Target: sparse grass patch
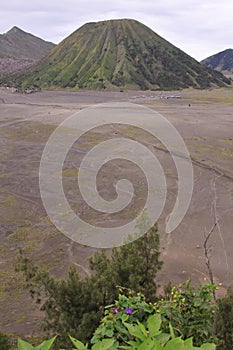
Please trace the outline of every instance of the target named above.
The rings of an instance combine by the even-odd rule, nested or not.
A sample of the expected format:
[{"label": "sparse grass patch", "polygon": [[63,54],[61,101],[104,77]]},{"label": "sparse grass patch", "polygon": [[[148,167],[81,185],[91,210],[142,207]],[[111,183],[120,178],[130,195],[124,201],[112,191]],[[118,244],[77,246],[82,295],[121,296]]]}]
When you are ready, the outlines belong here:
[{"label": "sparse grass patch", "polygon": [[9,208],[10,206],[10,208],[14,207],[16,203],[16,199],[15,196],[11,195],[8,196],[3,200],[1,202],[3,205]]},{"label": "sparse grass patch", "polygon": [[72,169],[68,169],[64,170],[63,169],[62,176],[67,177],[77,177],[78,172],[77,169],[73,168]]},{"label": "sparse grass patch", "polygon": [[233,138],[221,138],[217,140],[220,141],[220,142],[228,144],[233,146]]},{"label": "sparse grass patch", "polygon": [[48,139],[49,135],[53,132],[56,127],[55,125],[51,124],[34,123],[24,122],[25,123],[20,123],[20,125],[10,129],[6,129],[4,133],[4,137],[12,141],[16,141],[33,142],[40,142],[45,140]]},{"label": "sparse grass patch", "polygon": [[0,175],[0,179],[6,178],[8,175],[7,173],[1,173]]}]

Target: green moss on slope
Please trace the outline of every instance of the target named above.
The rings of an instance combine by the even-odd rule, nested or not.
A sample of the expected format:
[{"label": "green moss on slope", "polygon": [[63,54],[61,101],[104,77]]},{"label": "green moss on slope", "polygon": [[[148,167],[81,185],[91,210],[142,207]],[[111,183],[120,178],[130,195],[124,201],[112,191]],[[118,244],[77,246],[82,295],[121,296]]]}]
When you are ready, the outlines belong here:
[{"label": "green moss on slope", "polygon": [[77,89],[81,88],[100,89],[134,88],[139,89],[177,89],[189,87],[200,88],[207,88],[213,85],[218,86],[224,86],[228,81],[220,74],[213,71],[202,65],[186,54],[159,36],[146,26],[135,20],[122,19],[124,20],[113,20],[86,24],[62,41],[51,53],[49,57],[28,72],[26,76],[21,76],[20,80],[23,88],[34,86],[45,88],[67,87]]}]

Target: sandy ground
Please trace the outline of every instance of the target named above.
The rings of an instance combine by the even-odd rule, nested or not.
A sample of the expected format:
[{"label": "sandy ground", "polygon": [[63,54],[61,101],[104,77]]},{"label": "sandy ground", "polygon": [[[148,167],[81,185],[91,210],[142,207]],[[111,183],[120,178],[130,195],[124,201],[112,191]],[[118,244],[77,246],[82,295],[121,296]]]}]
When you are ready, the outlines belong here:
[{"label": "sandy ground", "polygon": [[[94,253],[94,248],[82,246],[70,240],[56,229],[49,219],[41,201],[39,189],[39,164],[44,147],[53,130],[64,120],[75,112],[92,105],[104,102],[125,101],[144,105],[160,113],[172,123],[182,136],[191,155],[194,173],[194,190],[190,206],[184,220],[172,234],[165,234],[165,219],[172,209],[177,195],[177,172],[170,156],[157,140],[146,134],[120,126],[110,126],[97,129],[83,137],[68,155],[64,165],[64,190],[72,208],[82,213],[83,217],[99,225],[112,227],[131,219],[136,210],[140,209],[144,203],[142,199],[146,188],[145,180],[140,172],[127,162],[117,162],[104,167],[97,182],[98,191],[106,199],[114,198],[115,193],[112,184],[115,178],[130,177],[135,187],[135,197],[139,197],[122,216],[106,215],[101,216],[86,206],[76,189],[77,179],[77,166],[80,162],[81,154],[89,151],[95,144],[104,139],[126,136],[143,144],[156,154],[165,172],[168,189],[166,205],[158,221],[161,240],[161,258],[165,263],[157,278],[158,283],[163,285],[170,281],[177,283],[190,278],[194,283],[203,282],[208,278],[208,274],[203,246],[206,235],[214,228],[208,245],[212,268],[216,283],[222,283],[220,294],[233,282],[233,243],[232,239],[233,213],[233,90],[220,89],[211,91],[153,92],[124,92],[120,93],[102,92],[41,92],[28,95],[13,93],[8,90],[0,90],[0,217],[0,328],[4,331],[23,335],[39,331],[40,313],[23,288],[21,276],[14,271],[18,248],[21,248],[39,264],[47,267],[57,276],[64,276],[71,264],[75,264],[82,277],[89,273],[86,258]],[[81,153],[76,153],[77,147],[81,149]]]}]

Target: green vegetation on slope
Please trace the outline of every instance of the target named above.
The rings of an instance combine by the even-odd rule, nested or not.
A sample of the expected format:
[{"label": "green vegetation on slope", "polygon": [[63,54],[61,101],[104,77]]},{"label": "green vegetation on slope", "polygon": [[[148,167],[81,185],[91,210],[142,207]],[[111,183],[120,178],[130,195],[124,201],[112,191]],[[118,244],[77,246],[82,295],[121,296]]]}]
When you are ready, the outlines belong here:
[{"label": "green vegetation on slope", "polygon": [[116,89],[126,88],[131,89],[177,89],[190,87],[199,88],[207,88],[211,86],[223,86],[230,82],[223,75],[204,66],[159,36],[146,26],[135,20],[124,19],[122,20],[112,20],[94,23],[88,23],[84,25],[60,43],[43,62],[29,70],[26,75],[19,77],[14,81],[22,83],[22,87],[62,88]]}]

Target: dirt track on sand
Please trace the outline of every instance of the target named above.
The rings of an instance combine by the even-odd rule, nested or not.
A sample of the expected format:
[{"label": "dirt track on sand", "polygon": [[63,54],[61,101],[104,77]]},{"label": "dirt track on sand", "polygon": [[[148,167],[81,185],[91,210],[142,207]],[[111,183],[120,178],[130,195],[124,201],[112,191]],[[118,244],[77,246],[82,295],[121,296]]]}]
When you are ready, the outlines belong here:
[{"label": "dirt track on sand", "polygon": [[[172,209],[177,193],[177,173],[169,154],[160,143],[147,135],[121,127],[105,127],[83,137],[79,144],[84,154],[103,138],[121,137],[125,134],[132,139],[138,140],[156,154],[165,172],[168,189],[166,205],[158,223],[161,240],[161,258],[165,263],[157,279],[161,285],[171,281],[175,283],[191,278],[193,282],[204,282],[208,275],[203,247],[206,234],[215,226],[209,244],[213,272],[217,283],[223,283],[222,294],[233,279],[233,242],[232,238],[233,214],[233,91],[220,89],[211,91],[156,92],[151,93],[71,92],[42,92],[28,95],[13,93],[7,90],[0,90],[0,165],[1,169],[0,180],[0,304],[0,329],[4,331],[23,335],[39,331],[40,313],[30,300],[28,294],[23,290],[21,276],[15,273],[14,266],[19,246],[40,265],[48,267],[55,276],[64,276],[71,264],[75,264],[82,277],[89,273],[86,258],[94,253],[94,248],[84,247],[68,239],[55,228],[48,218],[41,201],[38,182],[40,160],[45,144],[56,126],[73,113],[94,104],[115,101],[127,101],[144,105],[159,112],[175,126],[184,140],[191,155],[194,172],[194,189],[191,203],[185,218],[176,230],[170,234],[165,234],[165,219]],[[75,190],[77,173],[76,167],[80,160],[75,152],[70,152],[64,166],[64,188],[71,205],[94,223],[107,226],[115,226],[130,219],[143,202],[135,202],[121,218],[107,215],[99,216],[89,210]],[[104,167],[98,188],[105,199],[114,198],[115,193],[110,185],[119,169],[120,177],[127,174],[134,184],[137,196],[142,199],[146,184],[139,172],[125,161]]]}]

